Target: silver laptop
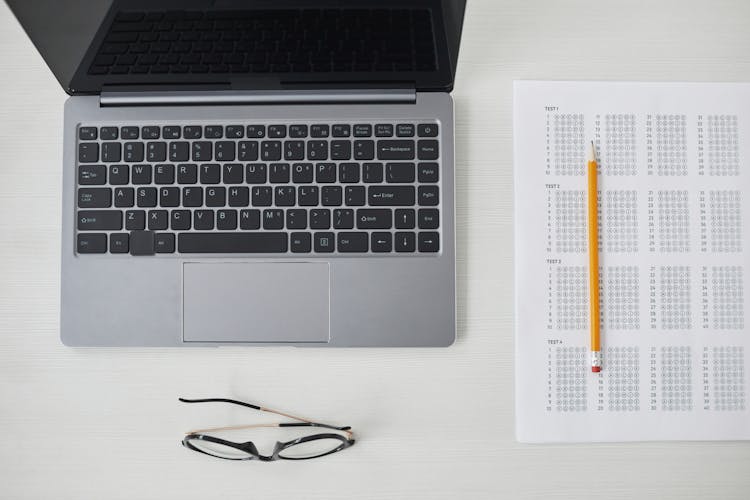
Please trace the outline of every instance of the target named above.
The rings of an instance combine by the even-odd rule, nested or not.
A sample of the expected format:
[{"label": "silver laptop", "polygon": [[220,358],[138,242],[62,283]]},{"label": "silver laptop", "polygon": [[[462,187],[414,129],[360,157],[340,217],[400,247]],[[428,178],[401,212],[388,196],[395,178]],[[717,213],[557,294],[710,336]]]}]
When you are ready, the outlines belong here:
[{"label": "silver laptop", "polygon": [[187,1],[13,0],[11,8],[68,94],[64,116],[61,311],[61,340],[68,346],[173,346],[284,345],[325,347],[372,346],[448,346],[455,340],[454,127],[451,91],[455,72],[465,0],[349,1]]}]

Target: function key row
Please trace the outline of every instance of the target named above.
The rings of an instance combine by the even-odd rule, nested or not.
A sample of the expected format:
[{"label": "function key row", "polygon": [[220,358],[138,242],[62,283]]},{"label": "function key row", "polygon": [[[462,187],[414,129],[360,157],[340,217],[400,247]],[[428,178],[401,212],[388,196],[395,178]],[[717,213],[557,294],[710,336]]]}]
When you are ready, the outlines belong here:
[{"label": "function key row", "polygon": [[321,124],[305,125],[301,124],[283,125],[211,125],[201,126],[197,125],[179,126],[175,125],[159,126],[88,127],[80,127],[78,136],[81,141],[108,140],[120,140],[193,139],[219,139],[223,138],[234,139],[248,138],[252,139],[269,138],[324,138],[333,137],[337,138],[354,137],[412,137],[416,136],[421,137],[438,137],[438,125],[433,123],[415,125],[408,123],[399,124],[332,124]]},{"label": "function key row", "polygon": [[289,183],[302,184],[314,182],[324,184],[331,183],[354,184],[362,182],[370,184],[382,183],[399,184],[418,182],[423,183],[437,183],[439,179],[438,164],[429,162],[417,164],[410,162],[368,163],[363,164],[346,162],[337,164],[333,163],[249,163],[245,165],[232,163],[218,164],[164,164],[104,165],[80,165],[78,173],[78,184],[92,186],[109,184],[118,186],[130,184],[141,185],[155,184],[164,185],[175,184],[217,184],[221,183],[228,184],[284,184]]}]

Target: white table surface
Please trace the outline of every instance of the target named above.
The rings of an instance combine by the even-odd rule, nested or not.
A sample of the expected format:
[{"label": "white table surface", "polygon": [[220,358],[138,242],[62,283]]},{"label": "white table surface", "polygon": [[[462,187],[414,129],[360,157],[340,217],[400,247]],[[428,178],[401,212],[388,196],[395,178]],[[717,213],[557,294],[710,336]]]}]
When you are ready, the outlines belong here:
[{"label": "white table surface", "polygon": [[[469,0],[456,82],[458,342],[449,349],[405,349],[303,350],[290,348],[164,349],[69,349],[58,340],[62,112],[65,95],[5,5],[0,3],[0,428],[0,499],[163,499],[250,498],[276,499],[529,498],[750,498],[750,443],[651,443],[580,445],[520,445],[514,439],[513,379],[512,86],[513,79],[558,79],[750,81],[750,4],[746,1],[616,1]],[[181,405],[177,396],[230,396],[354,426],[359,442],[351,449],[324,459],[298,463],[235,463],[213,460],[180,447],[181,431],[200,425],[266,421],[249,410]]]}]

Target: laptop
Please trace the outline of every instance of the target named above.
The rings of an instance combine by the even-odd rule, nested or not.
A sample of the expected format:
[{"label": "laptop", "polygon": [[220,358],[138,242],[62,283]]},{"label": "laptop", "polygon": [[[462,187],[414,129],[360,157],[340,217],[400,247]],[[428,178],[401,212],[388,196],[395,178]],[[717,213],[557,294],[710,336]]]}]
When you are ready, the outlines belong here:
[{"label": "laptop", "polygon": [[374,347],[449,346],[456,336],[454,201],[454,130],[452,90],[466,0],[291,1],[169,0],[10,0],[8,4],[66,92],[62,174],[61,341],[68,346],[185,346],[284,345],[318,347]]}]

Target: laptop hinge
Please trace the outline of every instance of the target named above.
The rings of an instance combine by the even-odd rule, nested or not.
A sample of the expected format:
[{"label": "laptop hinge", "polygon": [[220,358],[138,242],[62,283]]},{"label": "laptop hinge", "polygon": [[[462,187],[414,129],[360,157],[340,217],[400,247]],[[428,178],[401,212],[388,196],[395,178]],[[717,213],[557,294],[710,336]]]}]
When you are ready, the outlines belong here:
[{"label": "laptop hinge", "polygon": [[412,88],[392,88],[390,89],[342,89],[332,90],[320,89],[270,90],[266,91],[254,90],[179,91],[144,91],[138,92],[102,91],[100,95],[100,106],[162,106],[177,105],[181,106],[198,105],[246,105],[331,104],[416,104],[416,90]]}]

